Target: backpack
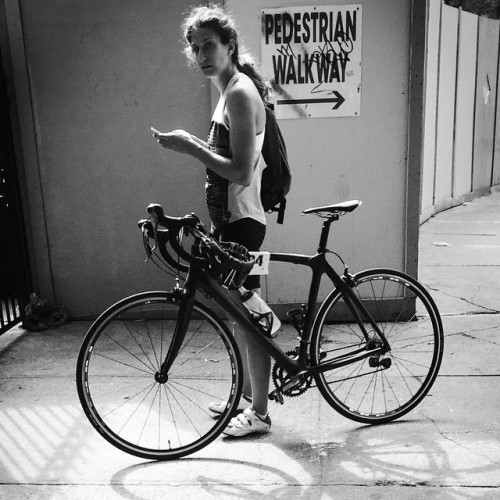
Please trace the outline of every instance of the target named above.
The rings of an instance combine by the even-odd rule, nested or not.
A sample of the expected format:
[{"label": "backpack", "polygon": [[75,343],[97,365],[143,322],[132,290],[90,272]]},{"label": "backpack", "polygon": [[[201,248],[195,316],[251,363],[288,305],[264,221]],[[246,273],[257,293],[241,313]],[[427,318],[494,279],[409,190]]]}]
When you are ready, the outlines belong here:
[{"label": "backpack", "polygon": [[291,186],[291,173],[287,156],[286,146],[275,116],[273,104],[265,103],[266,117],[266,123],[264,140],[262,150],[262,155],[267,166],[263,171],[262,175],[261,190],[261,199],[265,212],[278,212],[278,216],[277,223],[283,224],[284,217],[284,213],[286,206],[286,198]]}]

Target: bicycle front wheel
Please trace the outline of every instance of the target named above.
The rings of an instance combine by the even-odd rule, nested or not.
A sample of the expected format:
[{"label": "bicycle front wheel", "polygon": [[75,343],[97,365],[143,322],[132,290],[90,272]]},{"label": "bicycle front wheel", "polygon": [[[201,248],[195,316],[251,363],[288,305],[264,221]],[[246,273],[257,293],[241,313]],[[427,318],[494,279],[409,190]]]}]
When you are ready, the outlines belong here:
[{"label": "bicycle front wheel", "polygon": [[[417,406],[429,391],[438,373],[443,353],[443,329],[439,313],[430,295],[417,281],[401,272],[387,269],[372,269],[355,275],[356,286],[352,290],[366,307],[389,344],[390,349],[385,355],[368,357],[350,364],[321,373],[316,376],[316,383],[325,400],[342,415],[355,421],[372,424],[385,423],[402,416]],[[372,344],[379,342],[379,337],[372,326],[365,319],[357,321],[338,291],[333,291],[320,308],[313,328],[311,351],[312,363],[321,364],[367,345],[366,332]]]},{"label": "bicycle front wheel", "polygon": [[[103,313],[91,327],[83,341],[77,362],[77,389],[82,406],[91,423],[107,441],[123,451],[138,457],[157,460],[176,459],[195,452],[210,443],[224,430],[239,399],[241,391],[241,360],[233,337],[224,323],[207,308],[196,301],[184,341],[165,381],[157,375],[171,344],[181,301],[176,294],[161,292],[146,292],[122,300]],[[217,420],[207,407],[211,401],[228,401],[226,410]]]}]

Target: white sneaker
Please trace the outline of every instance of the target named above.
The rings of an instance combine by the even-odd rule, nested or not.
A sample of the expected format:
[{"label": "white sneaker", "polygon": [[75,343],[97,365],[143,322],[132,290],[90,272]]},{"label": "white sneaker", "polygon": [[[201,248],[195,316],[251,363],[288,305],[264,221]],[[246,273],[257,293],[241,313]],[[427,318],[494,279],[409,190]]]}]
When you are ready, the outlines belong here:
[{"label": "white sneaker", "polygon": [[240,414],[232,419],[229,424],[223,432],[224,435],[235,437],[241,437],[253,433],[266,433],[270,431],[271,425],[271,420],[268,414],[264,420],[263,420],[257,415],[253,408],[249,407]]},{"label": "white sneaker", "polygon": [[[227,405],[227,401],[222,401],[220,402],[212,402],[208,405],[208,409],[217,414],[222,414],[225,409]],[[238,412],[241,412],[247,407],[248,403],[252,404],[252,399],[244,394],[242,394],[237,409]]]}]

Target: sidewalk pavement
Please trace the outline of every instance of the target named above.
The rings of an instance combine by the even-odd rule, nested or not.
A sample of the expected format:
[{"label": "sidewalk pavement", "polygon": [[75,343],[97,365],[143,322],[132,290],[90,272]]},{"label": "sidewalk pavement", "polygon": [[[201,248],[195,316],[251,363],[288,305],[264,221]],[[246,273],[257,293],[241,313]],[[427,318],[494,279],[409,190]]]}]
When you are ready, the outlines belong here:
[{"label": "sidewalk pavement", "polygon": [[[74,379],[77,351],[89,322],[72,322],[57,330],[35,333],[14,329],[0,337],[0,497],[8,499],[118,499],[252,499],[263,498],[348,499],[499,499],[500,493],[500,192],[440,213],[422,225],[420,243],[420,280],[429,288],[441,311],[446,335],[444,360],[439,376],[430,394],[419,407],[401,420],[385,426],[361,426],[335,413],[314,389],[299,398],[287,399],[284,406],[272,406],[273,433],[237,441],[219,439],[200,452],[176,462],[149,462],[129,456],[115,449],[100,437],[84,416],[78,401]],[[281,337],[285,340],[294,337],[290,327],[286,327]]]}]

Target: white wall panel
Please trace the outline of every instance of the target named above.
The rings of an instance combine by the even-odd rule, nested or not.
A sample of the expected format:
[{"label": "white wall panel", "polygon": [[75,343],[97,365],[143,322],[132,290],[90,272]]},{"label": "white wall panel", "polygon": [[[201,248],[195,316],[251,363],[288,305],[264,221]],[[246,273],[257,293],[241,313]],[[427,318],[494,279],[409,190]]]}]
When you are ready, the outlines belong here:
[{"label": "white wall panel", "polygon": [[434,185],[435,177],[436,129],[437,96],[438,84],[439,52],[439,47],[441,16],[441,7],[440,2],[432,1],[428,3],[427,49],[426,60],[425,93],[424,154],[422,169],[421,204],[421,214],[434,206]]},{"label": "white wall panel", "polygon": [[478,16],[465,12],[461,12],[460,17],[458,65],[455,126],[454,161],[453,170],[454,174],[453,187],[453,196],[455,197],[467,194],[472,190],[473,138],[474,134],[474,113],[475,99],[477,46]]},{"label": "white wall panel", "polygon": [[458,26],[458,10],[443,4],[441,27],[439,62],[439,85],[437,101],[436,154],[436,169],[434,202],[439,203],[451,197],[452,191],[452,174],[455,96],[456,62]]},{"label": "white wall panel", "polygon": [[[500,78],[497,82],[497,92],[496,109],[495,130],[494,149],[492,178],[491,185],[495,186],[500,184],[500,100],[498,97],[500,89]],[[499,62],[500,65],[500,59]]]},{"label": "white wall panel", "polygon": [[498,62],[499,32],[499,21],[481,17],[479,21],[479,31],[477,77],[475,120],[473,179],[473,190],[477,190],[491,185],[493,162],[493,148],[496,107],[496,97]]}]

